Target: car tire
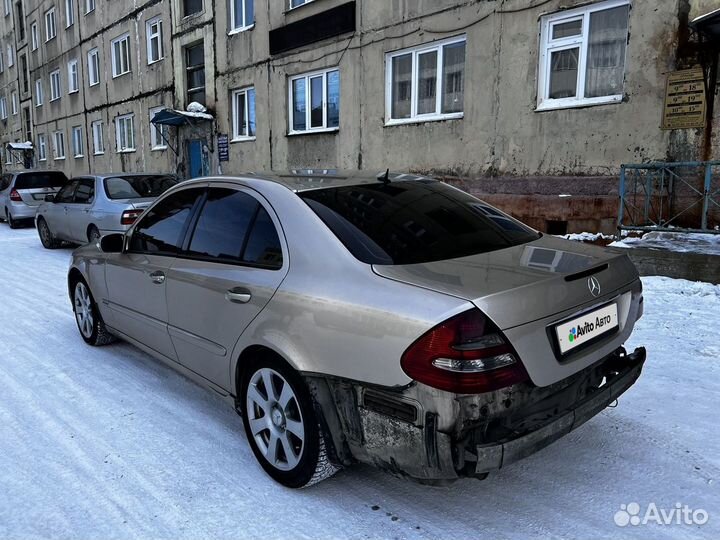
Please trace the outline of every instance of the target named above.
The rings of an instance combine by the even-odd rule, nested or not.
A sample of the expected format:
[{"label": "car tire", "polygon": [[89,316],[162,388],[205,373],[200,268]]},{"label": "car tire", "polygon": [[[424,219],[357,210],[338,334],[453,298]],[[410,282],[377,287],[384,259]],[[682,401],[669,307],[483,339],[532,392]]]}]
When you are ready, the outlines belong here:
[{"label": "car tire", "polygon": [[17,220],[14,219],[9,211],[6,208],[6,220],[8,224],[11,229],[17,229],[21,226],[20,225]]},{"label": "car tire", "polygon": [[82,338],[87,343],[94,346],[101,346],[109,344],[116,340],[115,336],[108,332],[100,314],[88,285],[83,279],[79,279],[74,282],[72,289],[73,293],[72,301],[76,322]]},{"label": "car tire", "polygon": [[52,233],[49,227],[44,218],[39,218],[37,224],[37,228],[40,239],[43,246],[47,249],[55,249],[61,246],[61,241],[55,238]]},{"label": "car tire", "polygon": [[240,393],[245,431],[254,455],[267,474],[280,484],[290,488],[308,487],[330,477],[339,469],[329,459],[326,444],[315,412],[314,403],[307,387],[301,376],[283,361],[270,355],[263,355],[250,366],[242,380]]},{"label": "car tire", "polygon": [[91,224],[88,228],[87,236],[88,238],[89,243],[93,243],[99,241],[101,237],[101,236],[100,232],[96,226]]}]

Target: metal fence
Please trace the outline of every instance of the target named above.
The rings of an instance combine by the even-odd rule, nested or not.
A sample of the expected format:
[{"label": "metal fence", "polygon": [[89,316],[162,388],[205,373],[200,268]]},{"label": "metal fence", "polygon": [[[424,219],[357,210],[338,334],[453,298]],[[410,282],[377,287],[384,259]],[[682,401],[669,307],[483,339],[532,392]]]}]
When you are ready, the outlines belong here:
[{"label": "metal fence", "polygon": [[618,230],[690,232],[720,233],[720,161],[707,161],[703,162],[660,162],[641,164],[625,164],[621,166],[619,194]]}]

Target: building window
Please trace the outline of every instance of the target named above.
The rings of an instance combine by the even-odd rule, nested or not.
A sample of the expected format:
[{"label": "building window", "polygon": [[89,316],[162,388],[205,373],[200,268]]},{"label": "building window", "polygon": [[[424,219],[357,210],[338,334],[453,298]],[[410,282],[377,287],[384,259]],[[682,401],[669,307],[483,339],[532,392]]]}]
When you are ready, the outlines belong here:
[{"label": "building window", "polygon": [[233,140],[238,141],[242,140],[255,139],[256,133],[255,108],[255,91],[253,87],[234,91],[232,95],[232,116]]},{"label": "building window", "polygon": [[78,92],[79,88],[78,71],[78,64],[77,60],[72,60],[68,62],[68,93],[74,93]]},{"label": "building window", "polygon": [[165,109],[166,107],[163,106],[149,109],[150,131],[151,150],[163,150],[167,149],[168,127],[167,125],[163,125],[153,124],[152,121],[157,113]]},{"label": "building window", "polygon": [[97,48],[89,50],[87,57],[88,61],[88,74],[89,86],[94,86],[100,83],[100,78],[99,52]]},{"label": "building window", "polygon": [[96,9],[96,4],[95,0],[86,0],[86,14],[90,13]]},{"label": "building window", "polygon": [[203,8],[203,0],[182,0],[183,10],[183,16],[186,17],[201,12]]},{"label": "building window", "polygon": [[93,150],[95,155],[99,155],[104,154],[104,147],[103,122],[100,120],[92,122],[91,124],[93,140]]},{"label": "building window", "polygon": [[35,103],[36,107],[43,105],[44,96],[43,95],[43,88],[42,79],[37,79],[35,82]]},{"label": "building window", "polygon": [[466,38],[463,36],[386,54],[386,124],[439,120],[462,117],[464,109],[464,75]]},{"label": "building window", "polygon": [[56,37],[56,21],[55,8],[53,7],[45,13],[45,22],[46,38],[46,42]]},{"label": "building window", "polygon": [[129,114],[117,117],[115,122],[116,126],[116,144],[117,152],[128,152],[135,151],[134,128],[134,114]]},{"label": "building window", "polygon": [[154,63],[164,58],[162,39],[162,20],[159,18],[155,18],[148,21],[146,25],[147,45],[148,64]]},{"label": "building window", "polygon": [[64,132],[60,131],[53,132],[53,145],[54,159],[57,160],[65,159],[65,147]]},{"label": "building window", "polygon": [[72,26],[74,23],[74,17],[73,0],[65,0],[66,22],[66,28]]},{"label": "building window", "polygon": [[28,70],[27,55],[23,53],[20,57],[20,64],[21,74],[22,90],[23,94],[27,94],[30,90],[29,83],[29,72]]},{"label": "building window", "polygon": [[112,66],[113,78],[120,76],[131,71],[130,56],[130,39],[129,34],[125,34],[111,41],[111,46]]},{"label": "building window", "polygon": [[197,102],[204,105],[205,101],[205,75],[204,52],[204,45],[202,42],[195,45],[185,47],[186,78],[187,103]]},{"label": "building window", "polygon": [[11,11],[11,0],[5,0],[4,3],[4,14],[5,16],[9,16]]},{"label": "building window", "polygon": [[22,113],[22,117],[25,133],[25,141],[32,141],[33,137],[32,136],[32,124],[29,105],[23,108]]},{"label": "building window", "polygon": [[25,17],[24,15],[22,1],[18,1],[16,4],[17,26],[18,28],[18,41],[23,41],[26,39],[25,32]]},{"label": "building window", "polygon": [[13,46],[9,44],[7,47],[7,63],[8,67],[12,67],[14,64],[14,51]]},{"label": "building window", "polygon": [[72,142],[73,156],[76,158],[80,158],[84,157],[83,152],[82,130],[81,126],[73,126],[72,129]]},{"label": "building window", "polygon": [[254,23],[254,0],[230,0],[231,28],[231,33],[241,31],[250,28]]},{"label": "building window", "polygon": [[11,109],[12,115],[17,115],[18,113],[18,96],[16,91],[12,91],[11,94]]},{"label": "building window", "polygon": [[4,70],[3,53],[1,49],[0,50],[0,72],[1,74]]},{"label": "building window", "polygon": [[629,4],[627,0],[611,0],[546,16],[541,19],[541,39],[538,87],[538,110],[618,102],[622,101],[629,16]]},{"label": "building window", "polygon": [[61,97],[60,90],[60,72],[61,71],[57,70],[50,73],[51,96],[50,101],[55,101]]},{"label": "building window", "polygon": [[310,2],[314,0],[289,0],[289,5],[290,9],[292,9],[301,6]]},{"label": "building window", "polygon": [[38,134],[38,161],[47,161],[46,146],[46,138],[44,134]]},{"label": "building window", "polygon": [[39,44],[38,27],[37,22],[33,22],[31,25],[31,51],[35,51],[39,48]]},{"label": "building window", "polygon": [[337,68],[332,69],[295,76],[290,79],[289,89],[290,129],[290,134],[314,131],[324,131],[339,129],[340,87],[339,72]]},{"label": "building window", "polygon": [[7,102],[5,97],[3,96],[4,97],[0,97],[0,119],[7,119],[8,116],[7,111]]}]

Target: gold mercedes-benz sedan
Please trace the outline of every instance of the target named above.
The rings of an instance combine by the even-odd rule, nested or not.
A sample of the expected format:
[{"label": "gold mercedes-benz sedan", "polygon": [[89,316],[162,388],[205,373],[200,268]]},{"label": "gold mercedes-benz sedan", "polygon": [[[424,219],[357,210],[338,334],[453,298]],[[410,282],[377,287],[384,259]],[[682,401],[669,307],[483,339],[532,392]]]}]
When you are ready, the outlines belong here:
[{"label": "gold mercedes-benz sedan", "polygon": [[261,466],[277,481],[292,488],[310,485],[359,460],[425,482],[444,482],[467,476],[481,477],[539,450],[596,415],[636,382],[646,358],[643,347],[629,353],[622,349],[643,309],[642,287],[636,269],[625,255],[540,234],[480,200],[442,182],[414,175],[298,171],[195,179],[175,185],[150,206],[124,234],[110,234],[75,251],[68,276],[69,291],[81,337],[91,345],[103,345],[121,337],[227,399],[242,416],[249,443]]}]

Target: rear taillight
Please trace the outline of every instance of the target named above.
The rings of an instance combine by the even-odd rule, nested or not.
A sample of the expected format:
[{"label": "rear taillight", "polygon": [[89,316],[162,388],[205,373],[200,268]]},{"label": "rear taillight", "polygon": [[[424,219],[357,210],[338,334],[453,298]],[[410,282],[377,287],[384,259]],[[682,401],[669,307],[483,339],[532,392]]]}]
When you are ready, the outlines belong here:
[{"label": "rear taillight", "polygon": [[121,225],[132,225],[142,213],[142,210],[124,210],[121,216]]},{"label": "rear taillight", "polygon": [[22,199],[20,195],[16,189],[13,189],[10,193],[9,197],[11,201],[18,202],[22,202]]},{"label": "rear taillight", "polygon": [[417,381],[435,388],[456,393],[469,394],[489,392],[528,380],[528,376],[516,353],[497,326],[478,309],[472,309],[453,317],[431,329],[412,344],[402,356],[401,365],[406,374]]}]

